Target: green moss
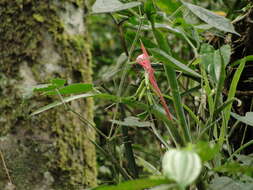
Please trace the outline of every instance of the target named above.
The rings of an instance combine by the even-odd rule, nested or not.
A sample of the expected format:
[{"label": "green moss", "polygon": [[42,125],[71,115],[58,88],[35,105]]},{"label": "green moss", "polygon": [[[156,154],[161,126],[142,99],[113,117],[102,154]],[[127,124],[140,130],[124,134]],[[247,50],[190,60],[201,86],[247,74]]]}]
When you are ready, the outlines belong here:
[{"label": "green moss", "polygon": [[45,18],[39,14],[33,14],[33,18],[38,22],[42,22],[41,23],[45,21]]},{"label": "green moss", "polygon": [[[49,171],[55,179],[54,186],[55,189],[76,189],[96,184],[96,177],[95,154],[94,147],[87,138],[86,135],[94,139],[95,137],[94,131],[80,123],[80,121],[75,115],[68,113],[62,108],[52,110],[44,113],[34,118],[28,118],[30,112],[34,109],[34,105],[41,106],[53,101],[55,98],[49,99],[42,97],[37,97],[24,102],[20,94],[20,90],[15,85],[20,81],[19,70],[20,64],[27,62],[34,76],[36,81],[43,83],[56,76],[52,75],[46,75],[45,78],[41,78],[41,72],[40,68],[47,63],[40,62],[43,39],[46,31],[50,34],[54,48],[59,55],[61,59],[58,64],[63,68],[65,68],[64,72],[53,73],[70,81],[74,81],[91,83],[91,57],[87,43],[87,37],[80,35],[67,35],[64,31],[63,25],[57,13],[63,8],[52,2],[48,4],[43,1],[29,0],[2,0],[0,5],[5,7],[0,19],[0,42],[3,49],[0,53],[1,58],[0,63],[0,69],[3,71],[0,77],[0,110],[5,110],[1,113],[4,119],[0,121],[1,127],[0,134],[2,138],[8,134],[13,133],[12,138],[19,139],[16,150],[24,147],[26,151],[23,156],[15,157],[16,153],[6,149],[7,163],[10,168],[14,182],[18,189],[34,189],[36,181],[31,180],[34,178],[33,173],[36,173],[36,178],[43,178],[43,173]],[[74,103],[74,107],[84,115],[88,120],[92,120],[93,116],[93,99],[88,99],[85,101],[81,100]],[[77,6],[84,6],[84,0],[65,0],[65,2],[73,3]],[[0,173],[0,181],[6,181],[4,173]],[[33,144],[37,142],[36,138],[42,138],[42,143]],[[38,152],[42,159],[38,163]],[[22,179],[27,179],[27,183],[22,182]],[[27,144],[27,139],[31,139]],[[4,188],[0,184],[0,189]],[[48,144],[44,142],[51,142]]]}]

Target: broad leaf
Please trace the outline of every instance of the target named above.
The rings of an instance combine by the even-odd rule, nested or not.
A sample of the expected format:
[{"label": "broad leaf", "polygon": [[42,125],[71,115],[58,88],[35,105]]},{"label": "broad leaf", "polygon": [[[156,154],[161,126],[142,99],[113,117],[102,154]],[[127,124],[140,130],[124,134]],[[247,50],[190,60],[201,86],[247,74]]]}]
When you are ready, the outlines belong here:
[{"label": "broad leaf", "polygon": [[233,33],[239,35],[235,30],[232,24],[229,19],[228,19],[224,17],[214,13],[206,9],[189,3],[183,2],[186,7],[194,14],[202,20],[212,26],[222,31]]},{"label": "broad leaf", "polygon": [[[222,60],[220,60],[223,59],[225,67],[228,63],[229,63],[231,54],[231,48],[229,45],[225,45],[220,48],[221,49],[215,50],[212,47],[212,46],[205,44],[204,43],[201,47],[201,52],[203,52],[201,55],[200,64],[203,64],[206,70],[210,75],[212,77],[213,81],[217,82],[220,76]],[[222,55],[222,58],[221,57],[220,54]]]},{"label": "broad leaf", "polygon": [[253,184],[248,183],[244,183],[238,182],[232,179],[233,178],[225,177],[215,177],[211,182],[210,187],[209,185],[208,190],[237,190],[241,189],[242,190],[252,190],[253,188]]},{"label": "broad leaf", "polygon": [[202,161],[203,162],[211,160],[219,153],[219,148],[218,144],[213,144],[209,142],[200,142],[202,141],[198,142],[195,146],[196,151],[199,155]]},{"label": "broad leaf", "polygon": [[220,77],[221,69],[222,60],[224,64],[225,67],[228,63],[229,63],[231,54],[231,47],[229,45],[225,45],[221,47],[220,50],[216,50],[214,53],[213,68],[212,68],[215,75],[215,78],[217,82]]},{"label": "broad leaf", "polygon": [[240,121],[248,125],[253,126],[253,112],[247,112],[245,116],[241,116],[235,113],[231,112],[231,116],[232,116],[239,121]]},{"label": "broad leaf", "polygon": [[123,3],[117,0],[96,0],[96,1],[92,7],[92,12],[95,13],[110,13],[124,10],[135,7],[141,5],[141,3],[139,2],[137,2]]}]

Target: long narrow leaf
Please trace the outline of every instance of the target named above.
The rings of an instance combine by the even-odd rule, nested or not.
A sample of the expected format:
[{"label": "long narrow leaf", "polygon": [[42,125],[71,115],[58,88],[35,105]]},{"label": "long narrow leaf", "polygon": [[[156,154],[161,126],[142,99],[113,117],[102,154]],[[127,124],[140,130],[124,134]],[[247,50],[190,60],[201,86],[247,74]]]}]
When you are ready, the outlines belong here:
[{"label": "long narrow leaf", "polygon": [[[167,53],[170,53],[170,50],[166,41],[164,36],[163,36],[161,32],[158,36],[156,30],[153,26],[152,29],[159,47],[161,49],[153,49],[153,55],[156,55],[158,60],[164,63],[164,67],[166,75],[166,76],[171,87],[173,102],[177,116],[178,120],[179,120],[180,126],[184,134],[183,136],[184,142],[184,144],[191,141],[191,138],[188,126],[186,120],[182,104],[181,99],[179,88],[177,81],[176,72],[174,68],[170,65],[169,65],[171,62],[175,64],[176,63],[186,70],[191,71],[188,67],[181,63],[177,61]],[[194,73],[193,69],[191,73],[190,71],[190,74]],[[168,127],[168,125],[165,126]],[[178,129],[177,132],[178,134]]]},{"label": "long narrow leaf", "polygon": [[31,116],[32,116],[36,115],[53,108],[61,105],[65,103],[67,103],[81,98],[96,97],[100,98],[101,99],[111,100],[115,101],[119,101],[119,98],[115,96],[107,94],[97,93],[84,93],[86,94],[82,94],[68,97],[64,98],[63,97],[63,101],[57,101],[40,108],[32,113]]},{"label": "long narrow leaf", "polygon": [[[189,115],[196,123],[197,124],[200,126],[202,126],[202,122],[198,119],[197,115],[191,110],[191,108],[184,104],[183,105],[183,109],[184,107],[185,111],[187,111]],[[173,99],[172,97],[167,95],[163,95],[164,97],[170,100],[174,100]]]},{"label": "long narrow leaf", "polygon": [[167,65],[174,68],[191,75],[198,78],[201,78],[201,75],[200,75],[196,72],[188,67],[184,64],[167,54],[166,52],[160,49],[155,48],[150,50],[151,51],[153,56],[158,60]]},{"label": "long narrow leaf", "polygon": [[[85,93],[92,90],[93,89],[93,85],[91,84],[75,83],[73,84],[71,84],[67,86],[60,88],[58,90],[60,94],[64,95],[81,93]],[[51,90],[53,91],[49,91],[45,92],[45,95],[56,95],[59,93],[56,90]]]},{"label": "long narrow leaf", "polygon": [[184,141],[178,130],[173,122],[170,120],[168,118],[161,110],[156,107],[150,107],[147,105],[143,103],[136,101],[132,99],[126,98],[125,98],[121,100],[122,102],[123,103],[129,105],[130,107],[137,108],[141,110],[147,111],[153,114],[159,120],[164,122],[166,128],[170,130],[169,131],[172,137],[175,141],[175,143],[181,145],[181,146],[184,145]]},{"label": "long narrow leaf", "polygon": [[214,111],[214,117],[218,115],[227,107],[235,101],[235,98],[234,98],[230,100],[228,100],[225,102]]},{"label": "long narrow leaf", "polygon": [[[220,106],[222,103],[222,91],[224,87],[225,79],[226,75],[225,68],[225,64],[224,59],[221,53],[221,49],[219,52],[220,54],[221,62],[221,66],[220,70],[218,83],[217,85],[215,97],[214,102],[214,108],[217,108],[219,104]],[[212,114],[213,117],[214,115],[214,113],[210,113]]]},{"label": "long narrow leaf", "polygon": [[103,186],[92,189],[93,190],[141,190],[149,188],[163,184],[167,184],[171,182],[170,181],[166,179],[151,179],[147,178],[145,179],[141,179],[128,181],[121,183],[117,185],[107,186]]},{"label": "long narrow leaf", "polygon": [[[235,97],[236,90],[240,77],[245,66],[246,61],[250,61],[247,58],[247,57],[244,58],[238,61],[240,64],[236,71],[232,80],[232,82],[229,91],[228,95],[228,99],[231,99]],[[225,114],[224,117],[222,124],[221,131],[219,139],[219,144],[222,145],[225,139],[224,140],[225,136],[227,130],[228,122],[230,118],[231,108],[232,110],[232,104],[228,105],[224,111]]]},{"label": "long narrow leaf", "polygon": [[190,142],[191,140],[190,132],[189,131],[185,116],[181,100],[181,98],[177,81],[176,74],[175,70],[171,67],[169,65],[165,65],[166,73],[166,75],[170,84],[171,88],[172,95],[176,113],[180,124],[182,129],[184,133],[184,138],[186,142]]},{"label": "long narrow leaf", "polygon": [[175,126],[167,117],[162,111],[155,108],[151,108],[147,105],[143,103],[136,101],[129,97],[121,98],[113,95],[101,93],[85,93],[87,94],[83,94],[64,98],[63,101],[57,101],[52,103],[37,110],[30,115],[33,116],[58,106],[68,102],[82,98],[85,98],[92,97],[105,100],[112,101],[116,103],[120,103],[120,102],[134,108],[137,108],[141,110],[147,111],[155,115],[156,118],[164,122],[165,124],[170,130],[172,137],[179,145],[184,145],[183,140],[176,127]]}]

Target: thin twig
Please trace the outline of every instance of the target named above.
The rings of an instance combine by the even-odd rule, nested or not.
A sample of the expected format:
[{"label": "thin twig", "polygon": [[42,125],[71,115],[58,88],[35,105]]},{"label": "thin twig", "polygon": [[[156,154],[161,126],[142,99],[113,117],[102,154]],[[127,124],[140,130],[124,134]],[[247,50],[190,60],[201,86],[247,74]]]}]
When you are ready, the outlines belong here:
[{"label": "thin twig", "polygon": [[[140,31],[142,26],[143,21],[142,17],[140,21],[139,27],[136,34],[133,42],[131,46],[129,51],[129,55],[127,61],[124,65],[122,77],[121,77],[119,86],[117,94],[117,95],[119,98],[122,94],[122,90],[123,86],[128,70],[128,65],[129,67],[128,63],[130,62],[135,45],[139,36]],[[109,138],[111,138],[114,127],[114,123],[112,123],[109,134]],[[116,114],[119,108],[119,103],[117,103],[116,106],[116,111],[114,113],[113,120],[117,119],[116,118]]]},{"label": "thin twig", "polygon": [[60,99],[64,105],[65,109],[72,112],[73,113],[78,116],[81,122],[91,127],[92,128],[102,136],[106,139],[109,138],[101,131],[89,121],[85,118],[79,113],[77,112],[73,109],[67,104],[66,103],[63,98],[58,89],[56,89],[56,91],[58,95],[60,98]]},{"label": "thin twig", "polygon": [[10,184],[13,184],[11,178],[7,167],[6,164],[2,151],[0,149],[0,154],[3,165],[7,176]]},{"label": "thin twig", "polygon": [[[131,173],[134,179],[138,178],[138,171],[136,163],[132,146],[132,142],[128,133],[128,127],[124,126],[121,126],[122,129],[123,141],[125,149],[125,152],[127,160],[127,166],[129,167],[129,171],[131,171]],[[125,117],[125,112],[124,107],[121,103],[120,105],[121,117],[121,119],[124,119]]]}]

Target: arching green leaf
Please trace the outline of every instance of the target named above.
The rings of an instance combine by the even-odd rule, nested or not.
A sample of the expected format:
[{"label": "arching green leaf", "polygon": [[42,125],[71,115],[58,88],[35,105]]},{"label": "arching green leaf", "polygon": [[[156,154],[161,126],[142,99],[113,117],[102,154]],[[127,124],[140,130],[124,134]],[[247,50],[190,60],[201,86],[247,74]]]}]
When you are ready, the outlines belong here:
[{"label": "arching green leaf", "polygon": [[229,19],[226,18],[222,16],[216,14],[206,9],[189,3],[183,2],[186,7],[194,14],[202,20],[212,26],[222,31],[233,33],[239,35],[235,30],[232,24]]},{"label": "arching green leaf", "polygon": [[95,13],[110,13],[124,10],[138,6],[142,3],[138,2],[122,3],[120,1],[116,0],[96,0],[96,1],[92,7],[92,12]]}]

